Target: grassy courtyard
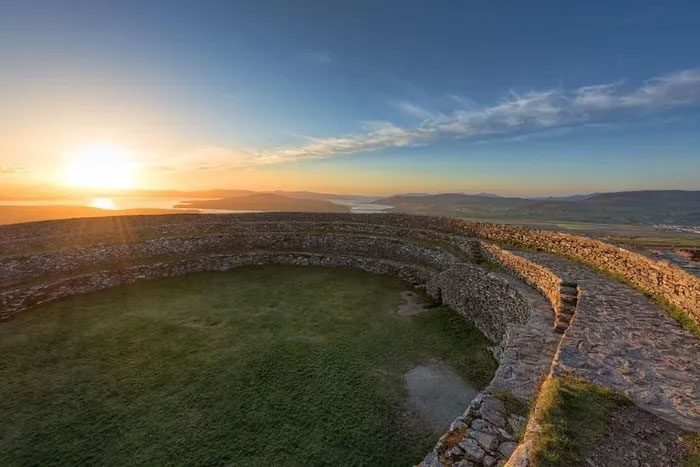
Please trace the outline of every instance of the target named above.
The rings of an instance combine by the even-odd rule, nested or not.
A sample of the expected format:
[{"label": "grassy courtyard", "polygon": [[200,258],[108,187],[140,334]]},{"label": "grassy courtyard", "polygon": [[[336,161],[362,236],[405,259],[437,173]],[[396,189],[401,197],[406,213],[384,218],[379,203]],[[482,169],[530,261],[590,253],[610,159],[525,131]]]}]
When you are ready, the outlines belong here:
[{"label": "grassy courtyard", "polygon": [[436,359],[442,361],[478,389],[487,383],[497,367],[487,350],[488,340],[451,310],[436,308],[411,316],[401,316],[396,312],[404,285],[396,279],[352,271],[271,266],[145,282],[47,304],[0,325],[0,465],[57,464],[230,464],[243,465],[386,464],[405,465],[419,461],[441,434],[418,416],[408,402],[403,376],[410,369]]}]

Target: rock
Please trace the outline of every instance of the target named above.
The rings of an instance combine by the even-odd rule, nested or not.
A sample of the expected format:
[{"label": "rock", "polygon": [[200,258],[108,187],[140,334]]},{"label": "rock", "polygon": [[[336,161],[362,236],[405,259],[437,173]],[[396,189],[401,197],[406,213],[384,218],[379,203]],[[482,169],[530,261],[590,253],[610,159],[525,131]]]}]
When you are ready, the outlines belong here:
[{"label": "rock", "polygon": [[499,439],[495,435],[472,430],[469,430],[468,436],[476,440],[479,444],[483,448],[488,451],[492,451],[498,447]]},{"label": "rock", "polygon": [[470,425],[470,428],[476,431],[493,434],[497,433],[497,429],[494,425],[487,421],[483,419],[474,419]]},{"label": "rock", "polygon": [[452,431],[465,427],[466,425],[465,421],[463,417],[457,417],[452,423],[449,428],[449,431]]},{"label": "rock", "polygon": [[459,446],[464,452],[466,457],[470,460],[476,462],[482,462],[486,453],[478,444],[477,441],[471,438],[468,438],[459,444]]},{"label": "rock", "polygon": [[525,427],[527,423],[527,418],[517,415],[511,415],[508,420],[509,425],[513,434],[516,435],[520,434]]},{"label": "rock", "polygon": [[434,452],[430,452],[425,458],[419,465],[421,466],[419,467],[443,467],[444,465],[438,458],[437,454]]},{"label": "rock", "polygon": [[489,455],[486,455],[483,460],[482,462],[484,466],[485,467],[492,467],[496,464],[497,460],[496,458]]},{"label": "rock", "polygon": [[[488,399],[483,402],[480,409],[480,413],[482,418],[490,422],[498,427],[505,427],[506,422],[502,412],[497,404],[493,403],[494,399]],[[502,408],[502,402],[501,405]]]},{"label": "rock", "polygon": [[501,438],[505,440],[512,440],[514,439],[512,435],[505,430],[501,428],[498,428],[498,433]]},{"label": "rock", "polygon": [[517,446],[515,443],[508,441],[502,443],[498,446],[498,450],[504,457],[508,458],[515,450]]}]

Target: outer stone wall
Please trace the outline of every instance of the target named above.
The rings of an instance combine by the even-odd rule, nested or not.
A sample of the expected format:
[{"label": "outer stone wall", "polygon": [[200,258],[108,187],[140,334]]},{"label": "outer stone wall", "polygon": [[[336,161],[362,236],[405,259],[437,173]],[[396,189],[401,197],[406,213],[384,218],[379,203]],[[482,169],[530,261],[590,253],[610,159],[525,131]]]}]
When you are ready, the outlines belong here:
[{"label": "outer stone wall", "polygon": [[[303,223],[316,225],[323,232],[337,228],[348,228],[352,224],[362,224],[364,232],[395,230],[423,231],[423,235],[441,243],[454,234],[549,251],[576,259],[596,267],[618,274],[644,291],[661,296],[685,311],[700,326],[700,280],[679,268],[600,241],[574,235],[486,223],[472,223],[456,219],[392,214],[289,213],[250,213],[252,214],[207,216],[196,215],[158,216],[135,216],[112,218],[50,221],[4,226],[0,229],[0,254],[10,255],[35,248],[59,247],[68,239],[97,243],[116,242],[134,236],[151,235],[157,238],[173,235],[180,236],[227,231],[241,228],[246,224],[260,224],[261,231],[268,227],[263,223],[293,224]],[[452,245],[466,251],[466,245]]]},{"label": "outer stone wall", "polygon": [[461,225],[469,232],[476,236],[495,241],[548,251],[576,259],[595,267],[621,275],[632,284],[649,293],[661,296],[685,311],[696,324],[700,326],[700,280],[674,265],[654,260],[628,250],[593,239],[556,232],[541,231],[501,225],[455,221],[457,225]]}]

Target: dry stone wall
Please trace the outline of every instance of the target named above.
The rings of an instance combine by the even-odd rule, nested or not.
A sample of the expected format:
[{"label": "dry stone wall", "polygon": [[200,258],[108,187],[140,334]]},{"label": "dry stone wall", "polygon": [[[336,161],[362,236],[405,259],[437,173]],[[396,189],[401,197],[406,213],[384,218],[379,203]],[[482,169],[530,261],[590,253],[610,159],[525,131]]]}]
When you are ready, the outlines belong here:
[{"label": "dry stone wall", "polygon": [[73,271],[111,267],[120,267],[141,262],[165,259],[173,256],[196,255],[226,252],[269,251],[308,251],[328,253],[360,255],[391,260],[399,258],[404,262],[437,270],[441,270],[456,263],[457,259],[450,253],[434,247],[430,248],[396,238],[333,233],[322,234],[303,231],[258,231],[242,230],[237,232],[180,238],[174,237],[153,239],[135,243],[91,246],[84,248],[72,248],[58,251],[16,256],[0,261],[0,288],[38,279],[43,275],[64,275]]},{"label": "dry stone wall", "polygon": [[672,264],[655,260],[631,251],[590,238],[556,232],[533,230],[510,226],[480,223],[471,223],[455,220],[455,224],[463,226],[466,232],[481,238],[521,246],[527,248],[546,251],[569,257],[595,267],[621,276],[635,286],[648,293],[660,296],[687,313],[696,325],[700,325],[700,280],[687,272]]},{"label": "dry stone wall", "polygon": [[502,342],[509,324],[523,324],[529,317],[529,306],[520,293],[503,280],[493,274],[487,274],[481,269],[471,264],[460,264],[432,276],[426,285],[426,291],[435,299],[447,305],[473,322],[480,323],[480,328],[485,335],[495,342]]},{"label": "dry stone wall", "polygon": [[113,268],[52,280],[27,287],[7,290],[0,292],[0,321],[9,320],[18,313],[40,304],[66,297],[101,290],[142,280],[177,276],[208,271],[225,271],[244,266],[275,264],[306,266],[336,267],[362,270],[378,274],[394,275],[413,285],[423,284],[430,276],[430,271],[399,262],[357,256],[309,253],[307,252],[249,252],[240,254],[216,254],[187,259],[157,262],[120,268]]},{"label": "dry stone wall", "polygon": [[[462,220],[437,217],[390,214],[294,213],[249,213],[251,214],[210,216],[194,215],[162,216],[135,216],[108,218],[50,221],[4,226],[0,230],[0,255],[13,255],[24,251],[61,248],[70,243],[93,244],[122,242],[126,239],[160,238],[170,236],[200,235],[206,232],[214,234],[243,228],[247,224],[258,224],[261,231],[267,229],[266,223],[316,225],[320,232],[330,229],[349,228],[360,225],[365,232],[385,230],[423,232],[424,237],[429,237],[439,243],[453,236],[471,237],[548,251],[573,258],[598,268],[618,274],[637,287],[649,293],[661,296],[687,313],[700,326],[700,279],[673,265],[655,260],[610,244],[584,237],[561,233],[494,224],[466,222]],[[469,247],[465,242],[456,246],[467,253]]]},{"label": "dry stone wall", "polygon": [[[492,384],[477,397],[464,414],[457,419],[424,461],[425,465],[461,464],[490,466],[504,462],[515,447],[515,439],[524,422],[500,403],[496,393],[504,390],[525,403],[534,395],[540,381],[548,372],[561,338],[553,329],[563,332],[571,321],[578,293],[577,285],[564,282],[551,269],[500,248],[497,244],[509,244],[558,253],[618,274],[645,291],[663,296],[698,321],[700,281],[680,269],[598,241],[577,236],[443,218],[392,214],[256,213],[239,215],[128,216],[115,218],[63,220],[0,226],[0,320],[6,320],[38,304],[68,296],[141,280],[206,271],[223,271],[246,265],[281,264],[344,267],[397,276],[414,286],[424,287],[431,296],[473,321],[483,333],[496,342],[501,364]],[[468,261],[479,256],[499,264],[514,277],[488,271]],[[516,277],[541,292],[535,293]]]}]

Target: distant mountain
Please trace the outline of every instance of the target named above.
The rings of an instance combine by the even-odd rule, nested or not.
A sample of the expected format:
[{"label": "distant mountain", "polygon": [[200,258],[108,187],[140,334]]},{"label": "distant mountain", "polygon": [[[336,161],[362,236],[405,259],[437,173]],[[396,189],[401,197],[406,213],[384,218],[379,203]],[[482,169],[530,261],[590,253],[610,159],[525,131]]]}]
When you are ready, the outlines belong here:
[{"label": "distant mountain", "polygon": [[232,197],[213,200],[194,200],[178,204],[175,208],[214,209],[258,211],[311,212],[350,212],[350,207],[323,200],[294,198],[272,193],[257,193],[252,195]]},{"label": "distant mountain", "polygon": [[499,198],[503,196],[494,193],[482,192],[478,193],[477,193],[473,196],[488,197],[492,197]]},{"label": "distant mountain", "polygon": [[443,194],[419,196],[396,196],[380,199],[376,203],[394,206],[393,211],[420,214],[432,214],[480,219],[528,220],[548,220],[632,224],[661,224],[700,225],[700,191],[664,190],[603,193],[573,197],[542,199],[529,199],[513,197],[495,197],[449,193]]},{"label": "distant mountain", "polygon": [[526,198],[528,199],[537,200],[563,201],[581,201],[590,198],[599,194],[600,193],[592,193],[588,194],[581,194],[575,195],[565,196],[533,197]]},{"label": "distant mountain", "polygon": [[339,194],[321,193],[305,191],[291,191],[277,190],[269,193],[276,194],[292,198],[301,199],[331,200],[350,199],[371,201],[376,199],[377,196],[354,195],[348,194]]}]

